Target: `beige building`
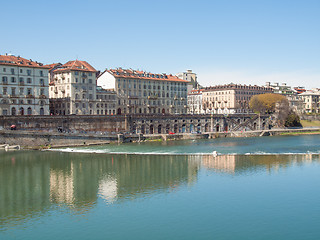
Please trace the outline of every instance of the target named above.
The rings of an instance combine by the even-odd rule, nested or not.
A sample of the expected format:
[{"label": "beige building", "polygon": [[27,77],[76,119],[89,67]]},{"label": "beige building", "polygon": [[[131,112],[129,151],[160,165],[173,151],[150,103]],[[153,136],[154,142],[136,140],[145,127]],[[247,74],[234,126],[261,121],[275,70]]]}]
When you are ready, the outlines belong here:
[{"label": "beige building", "polygon": [[182,114],[187,113],[187,86],[189,82],[172,75],[162,74],[157,74],[129,69],[118,68],[116,69],[105,70],[97,79],[97,84],[104,89],[114,89],[117,94],[117,109],[116,114],[164,114],[168,113],[175,114]]},{"label": "beige building", "polygon": [[92,115],[96,114],[95,105],[96,107],[96,77],[97,71],[88,63],[85,61],[74,60],[76,61],[70,61],[65,64],[52,67],[50,71],[50,77],[51,75],[49,92],[50,100],[50,108],[51,114],[58,115],[67,115],[71,114],[82,115]]},{"label": "beige building", "polygon": [[185,80],[189,82],[188,89],[188,93],[190,93],[192,89],[197,89],[201,88],[197,80],[197,76],[196,73],[193,73],[192,70],[187,70],[186,72],[178,73],[177,76],[179,78]]},{"label": "beige building", "polygon": [[250,85],[245,85],[235,84],[231,83],[231,84],[212,86],[214,87],[208,87],[204,89],[202,98],[203,102],[203,109],[206,113],[223,114],[246,113],[250,112],[249,107],[249,102],[252,96],[260,94],[268,93],[272,93],[272,88],[266,87],[262,87],[255,85],[254,86]]},{"label": "beige building", "polygon": [[103,89],[102,87],[98,86],[97,85],[96,92],[96,114],[99,115],[115,115],[116,113],[116,103],[117,103],[116,99],[117,95],[115,91],[112,89]]},{"label": "beige building", "polygon": [[314,90],[307,91],[300,94],[299,94],[301,97],[303,101],[303,112],[308,113],[320,113],[320,92],[318,89],[314,89]]},{"label": "beige building", "polygon": [[42,64],[34,61],[25,59],[19,56],[7,55],[0,55],[0,115],[49,115],[48,72],[48,68]]}]

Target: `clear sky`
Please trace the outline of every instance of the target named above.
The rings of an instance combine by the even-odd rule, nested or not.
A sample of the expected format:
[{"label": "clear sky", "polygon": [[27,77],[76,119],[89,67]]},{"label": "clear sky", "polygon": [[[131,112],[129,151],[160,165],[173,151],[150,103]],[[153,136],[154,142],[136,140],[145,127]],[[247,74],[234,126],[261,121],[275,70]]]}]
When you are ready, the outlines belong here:
[{"label": "clear sky", "polygon": [[304,86],[308,88],[320,87],[320,0],[227,0],[197,1],[181,0],[144,1],[140,0],[132,1],[115,0],[111,1],[80,1],[57,0],[53,1],[18,1],[1,1],[1,21],[0,54],[10,53],[47,64],[57,62],[64,63],[70,60],[85,60],[98,70],[118,67],[138,69],[158,73],[170,73],[174,74],[191,69],[198,74],[199,83],[205,86],[228,83],[254,84],[263,85],[267,81],[283,83],[293,86]]}]

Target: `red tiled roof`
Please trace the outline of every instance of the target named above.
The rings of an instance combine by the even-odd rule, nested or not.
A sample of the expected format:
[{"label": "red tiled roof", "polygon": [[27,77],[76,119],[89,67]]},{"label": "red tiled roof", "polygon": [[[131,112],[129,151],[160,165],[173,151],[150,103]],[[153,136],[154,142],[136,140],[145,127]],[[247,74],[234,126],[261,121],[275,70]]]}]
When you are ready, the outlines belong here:
[{"label": "red tiled roof", "polygon": [[86,61],[74,60],[75,61],[70,61],[64,64],[57,69],[54,70],[54,72],[61,72],[73,70],[78,71],[92,72],[96,72],[98,71],[94,68],[88,63]]},{"label": "red tiled roof", "polygon": [[46,66],[41,63],[32,61],[31,59],[29,60],[26,59],[19,56],[7,55],[0,55],[0,64],[2,65],[6,65],[23,67],[40,68],[44,68],[48,69],[49,67]]},{"label": "red tiled roof", "polygon": [[125,69],[120,68],[116,69],[112,69],[106,70],[108,72],[114,76],[114,77],[121,78],[128,78],[137,79],[150,80],[169,81],[174,81],[179,82],[188,83],[188,81],[178,78],[178,77],[171,74],[167,75],[168,74],[158,74],[150,73],[142,71],[135,70],[129,69]]}]

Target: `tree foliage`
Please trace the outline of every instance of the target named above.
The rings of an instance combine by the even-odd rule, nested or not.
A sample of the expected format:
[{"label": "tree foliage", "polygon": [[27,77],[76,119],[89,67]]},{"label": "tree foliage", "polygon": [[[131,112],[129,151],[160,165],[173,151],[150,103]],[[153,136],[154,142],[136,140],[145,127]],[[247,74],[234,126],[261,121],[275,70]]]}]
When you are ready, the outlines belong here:
[{"label": "tree foliage", "polygon": [[285,123],[285,127],[302,127],[300,120],[300,118],[296,113],[292,112],[290,112],[286,119]]},{"label": "tree foliage", "polygon": [[285,96],[278,94],[270,93],[266,93],[268,94],[262,94],[253,96],[249,102],[250,110],[251,108],[254,112],[267,113],[265,112],[270,113],[275,112],[277,107],[281,106],[282,109],[284,106],[288,106],[288,101]]}]

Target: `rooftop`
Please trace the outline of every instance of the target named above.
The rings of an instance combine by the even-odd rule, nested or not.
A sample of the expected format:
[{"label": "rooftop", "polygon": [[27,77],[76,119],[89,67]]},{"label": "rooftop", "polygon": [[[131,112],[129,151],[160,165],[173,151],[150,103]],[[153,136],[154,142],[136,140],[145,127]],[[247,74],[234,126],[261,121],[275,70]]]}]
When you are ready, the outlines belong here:
[{"label": "rooftop", "polygon": [[130,69],[125,69],[120,68],[116,69],[112,69],[106,70],[108,72],[114,76],[114,77],[121,78],[129,78],[136,79],[151,80],[168,81],[172,81],[179,82],[188,83],[188,81],[178,78],[178,77],[171,74],[168,74],[170,75],[164,73],[162,74],[158,74],[142,71]]},{"label": "rooftop", "polygon": [[50,68],[46,66],[41,63],[23,58],[19,56],[10,55],[6,54],[7,55],[0,55],[0,65],[4,65],[15,66],[24,67],[39,68],[43,68],[47,69]]},{"label": "rooftop", "polygon": [[59,72],[72,71],[70,70],[77,71],[93,72],[97,72],[98,71],[94,68],[88,63],[86,61],[74,60],[75,61],[70,61],[60,66],[58,67],[60,68],[55,69],[54,72]]}]

